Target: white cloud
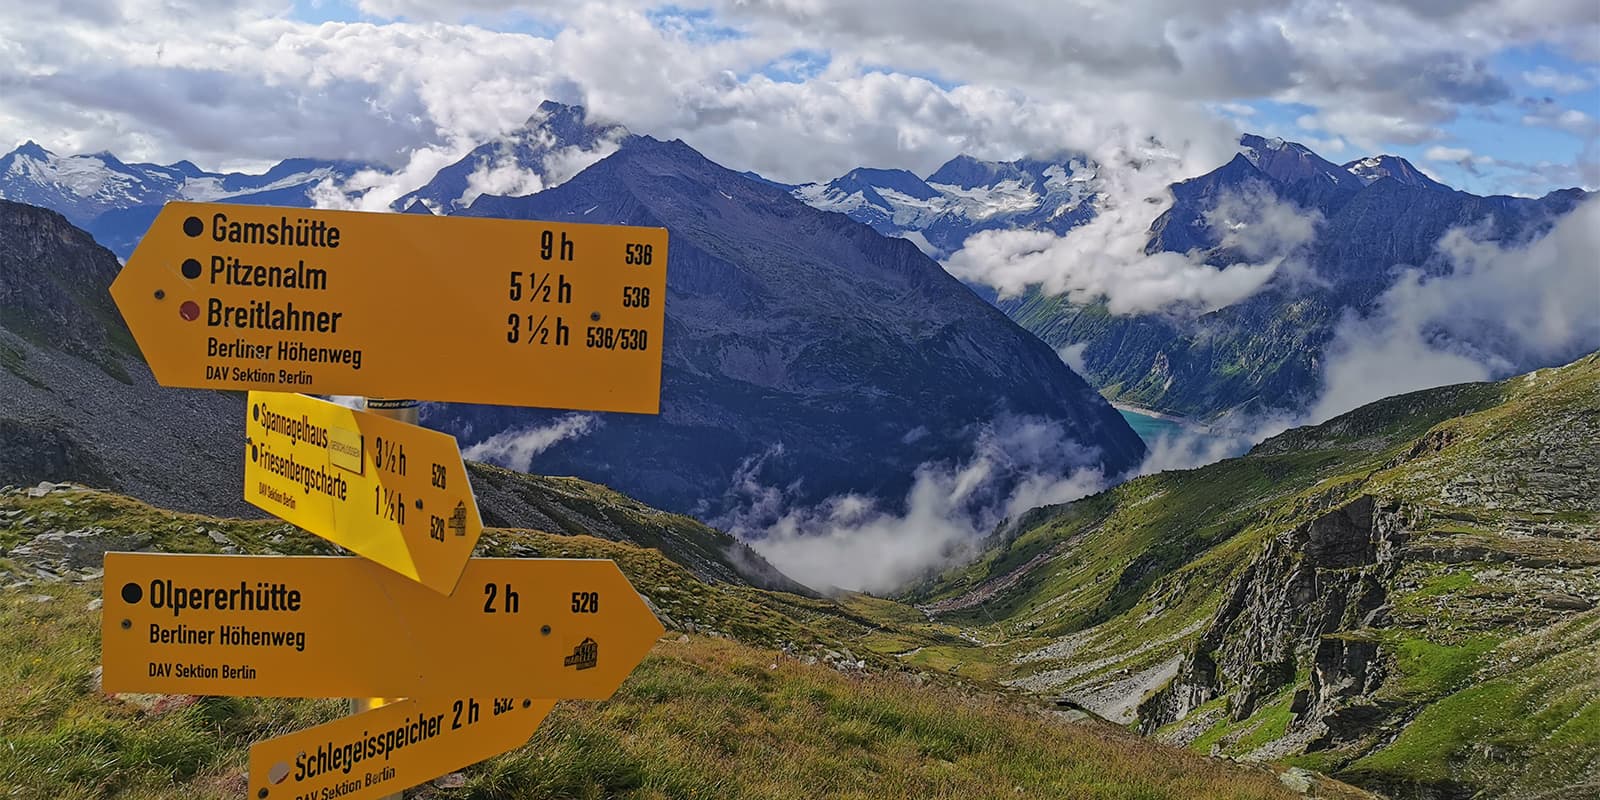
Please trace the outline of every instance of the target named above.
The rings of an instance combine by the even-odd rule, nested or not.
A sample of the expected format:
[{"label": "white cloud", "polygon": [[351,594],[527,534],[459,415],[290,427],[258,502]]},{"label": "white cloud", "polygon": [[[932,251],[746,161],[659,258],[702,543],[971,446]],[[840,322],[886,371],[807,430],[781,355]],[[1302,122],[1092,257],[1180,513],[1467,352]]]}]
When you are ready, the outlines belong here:
[{"label": "white cloud", "polygon": [[[1428,141],[1464,107],[1505,99],[1507,86],[1484,64],[1506,47],[1547,42],[1581,57],[1600,49],[1600,27],[1587,0],[1565,0],[1530,11],[1521,0],[1482,0],[1466,11],[1407,3],[1230,0],[1204,5],[1168,0],[1060,4],[998,0],[978,14],[956,0],[691,0],[675,4],[621,0],[607,2],[363,0],[362,11],[392,21],[310,24],[273,15],[291,13],[281,0],[211,3],[188,0],[79,0],[68,4],[22,4],[0,19],[0,140],[34,138],[64,153],[110,149],[127,158],[166,161],[189,157],[207,167],[263,163],[290,155],[359,158],[408,169],[398,192],[374,175],[360,205],[372,208],[429,178],[420,165],[517,127],[539,100],[584,101],[595,111],[652,135],[683,138],[721,163],[791,181],[827,179],[861,163],[925,171],[959,151],[1004,158],[1067,147],[1090,151],[1120,124],[1132,135],[1108,137],[1118,142],[1153,134],[1173,147],[1185,137],[1220,148],[1249,99],[1306,103],[1328,141]],[[550,24],[549,35],[493,31],[481,26],[532,20]],[[801,52],[817,66],[773,80],[762,68],[794,61]],[[1533,81],[1556,80],[1535,70]]]},{"label": "white cloud", "polygon": [[463,458],[494,463],[523,472],[530,471],[534,457],[560,442],[586,435],[600,424],[596,416],[589,414],[568,414],[545,426],[500,432],[462,450]]},{"label": "white cloud", "polygon": [[1574,108],[1563,108],[1549,99],[1535,101],[1525,101],[1524,105],[1528,112],[1522,118],[1523,124],[1552,128],[1566,132],[1578,137],[1592,139],[1600,136],[1600,122],[1585,112]]},{"label": "white cloud", "polygon": [[1103,488],[1105,481],[1098,469],[1086,467],[1094,455],[1067,437],[1059,424],[1030,417],[1005,417],[983,428],[976,437],[972,455],[959,463],[932,463],[919,466],[901,509],[891,510],[859,495],[837,496],[811,507],[792,507],[784,490],[762,484],[758,478],[763,459],[781,453],[781,449],[747,461],[735,478],[734,492],[742,501],[740,508],[717,523],[740,537],[786,574],[816,589],[838,588],[888,592],[930,572],[970,558],[994,526],[1041,505],[1068,502]]},{"label": "white cloud", "polygon": [[1573,359],[1600,346],[1600,258],[1600,199],[1590,199],[1555,223],[1549,233],[1530,243],[1504,246],[1480,240],[1474,228],[1455,229],[1440,239],[1438,250],[1454,267],[1450,274],[1431,278],[1411,269],[1379,299],[1376,310],[1366,316],[1346,315],[1325,354],[1322,394],[1311,412],[1312,421],[1321,421],[1376,399],[1409,391],[1460,382],[1488,380]]},{"label": "white cloud", "polygon": [[1459,162],[1471,160],[1474,154],[1470,149],[1453,147],[1433,146],[1426,150],[1424,156],[1427,160],[1439,162]]},{"label": "white cloud", "polygon": [[483,194],[510,196],[528,195],[541,191],[545,188],[543,177],[538,171],[522,167],[513,158],[503,158],[479,164],[468,176],[467,186],[462,195],[456,202],[459,206],[466,207]]},{"label": "white cloud", "polygon": [[1542,65],[1534,70],[1521,72],[1521,76],[1524,82],[1536,88],[1562,94],[1581,92],[1595,85],[1595,81],[1582,75],[1561,72],[1547,65]]},{"label": "white cloud", "polygon": [[1192,469],[1245,454],[1257,443],[1303,422],[1295,414],[1285,411],[1267,413],[1245,418],[1226,417],[1206,426],[1183,423],[1178,430],[1161,433],[1147,443],[1147,454],[1138,471],[1141,476],[1167,471]]},{"label": "white cloud", "polygon": [[1076,374],[1083,375],[1087,373],[1087,364],[1085,360],[1085,352],[1089,346],[1088,341],[1064,345],[1056,350],[1058,355]]},{"label": "white cloud", "polygon": [[1225,192],[1206,216],[1207,225],[1220,244],[1216,251],[1239,259],[1219,267],[1206,263],[1207,252],[1146,254],[1150,222],[1172,203],[1171,193],[1149,184],[1168,177],[1166,168],[1111,171],[1094,219],[1060,237],[1041,230],[999,230],[976,233],[945,264],[956,277],[993,286],[1003,297],[1017,295],[1035,286],[1050,295],[1064,295],[1075,304],[1103,301],[1112,314],[1211,311],[1237,302],[1259,291],[1313,236],[1321,217],[1277,200],[1268,189],[1253,186]]}]

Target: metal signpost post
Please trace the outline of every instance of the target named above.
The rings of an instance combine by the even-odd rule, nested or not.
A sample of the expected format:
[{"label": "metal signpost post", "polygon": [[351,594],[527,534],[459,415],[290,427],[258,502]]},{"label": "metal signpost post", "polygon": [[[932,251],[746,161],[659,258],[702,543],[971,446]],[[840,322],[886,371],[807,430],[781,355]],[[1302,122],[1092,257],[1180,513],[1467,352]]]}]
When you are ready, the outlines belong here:
[{"label": "metal signpost post", "polygon": [[[407,399],[365,398],[362,403],[366,411],[384,418],[391,419],[406,425],[418,426],[420,421],[420,406],[418,401]],[[390,704],[400,698],[368,698],[356,697],[349,700],[348,716],[356,717]],[[403,800],[403,793],[397,792],[392,794],[380,796],[377,800]],[[375,456],[375,460],[380,462],[384,460],[383,448],[379,447],[380,452]],[[467,546],[468,556],[477,538],[473,537],[472,543]],[[451,591],[453,591],[455,581],[451,580]]]}]

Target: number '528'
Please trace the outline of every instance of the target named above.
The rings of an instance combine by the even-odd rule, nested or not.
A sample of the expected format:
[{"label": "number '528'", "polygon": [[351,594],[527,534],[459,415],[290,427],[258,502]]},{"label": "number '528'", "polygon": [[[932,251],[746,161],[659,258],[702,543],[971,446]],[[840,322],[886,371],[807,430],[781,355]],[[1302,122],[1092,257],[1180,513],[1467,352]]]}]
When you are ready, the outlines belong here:
[{"label": "number '528'", "polygon": [[625,244],[625,263],[629,265],[651,265],[653,260],[653,249],[651,244]]}]

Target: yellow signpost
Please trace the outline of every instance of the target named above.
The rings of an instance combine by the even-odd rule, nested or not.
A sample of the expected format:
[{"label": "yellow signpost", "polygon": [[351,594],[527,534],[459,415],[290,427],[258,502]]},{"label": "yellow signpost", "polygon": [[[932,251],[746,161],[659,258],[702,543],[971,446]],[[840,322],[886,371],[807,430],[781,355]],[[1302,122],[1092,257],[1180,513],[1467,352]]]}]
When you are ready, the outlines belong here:
[{"label": "yellow signpost", "polygon": [[108,553],[105,558],[102,646],[103,686],[106,691],[289,697],[456,697],[466,693],[554,699],[603,699],[610,696],[663,632],[662,626],[611,560],[549,559],[471,559],[454,594],[446,597],[366,560],[343,557],[197,555]]},{"label": "yellow signpost", "polygon": [[259,508],[442,593],[450,595],[480,535],[482,524],[455,439],[446,434],[299,394],[249,392],[247,408],[244,499]]},{"label": "yellow signpost", "polygon": [[160,385],[178,387],[407,397],[430,400],[646,413],[659,411],[667,239],[665,229],[175,202],[167,203],[113,284],[111,292]]},{"label": "yellow signpost", "polygon": [[555,701],[509,696],[469,696],[431,701],[407,699],[253,745],[249,754],[249,797],[262,800],[336,797],[340,800],[369,800],[392,794],[525,744],[551,709]]},{"label": "yellow signpost", "polygon": [[112,295],[161,386],[249,391],[244,496],[248,502],[364,557],[230,556],[106,553],[102,629],[102,685],[106,691],[248,696],[357,698],[353,715],[251,747],[250,797],[365,800],[384,797],[525,743],[558,699],[608,698],[664,630],[612,560],[471,558],[482,522],[454,437],[420,428],[412,401],[372,401],[375,413],[353,410],[296,392],[647,413],[659,413],[668,234],[664,229],[174,202],[165,206],[112,286]]}]

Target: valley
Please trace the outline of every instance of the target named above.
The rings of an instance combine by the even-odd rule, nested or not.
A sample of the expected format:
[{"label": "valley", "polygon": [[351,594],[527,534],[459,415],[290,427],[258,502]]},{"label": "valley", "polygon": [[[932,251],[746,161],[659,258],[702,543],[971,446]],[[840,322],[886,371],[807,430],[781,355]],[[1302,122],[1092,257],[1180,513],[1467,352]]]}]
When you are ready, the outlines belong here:
[{"label": "valley", "polygon": [[[621,696],[581,715],[561,714],[530,746],[467,772],[465,797],[500,797],[497,787],[553,784],[624,797],[649,796],[647,787],[733,786],[779,798],[795,786],[746,783],[763,770],[724,772],[745,759],[780,759],[847,796],[862,768],[915,796],[996,796],[991,769],[1075,796],[1120,796],[1140,784],[1150,797],[1276,797],[1292,784],[1321,797],[1361,797],[1318,772],[1388,795],[1535,798],[1596,780],[1600,756],[1587,723],[1600,708],[1600,690],[1570,666],[1589,657],[1600,592],[1600,475],[1589,457],[1600,448],[1600,355],[1496,384],[1459,385],[1395,398],[1263,442],[1248,455],[1191,471],[1152,474],[1068,505],[1038,509],[993,535],[983,556],[891,599],[849,593],[822,599],[785,580],[726,535],[579,480],[540,478],[475,464],[472,471],[486,520],[503,527],[485,533],[479,556],[614,557],[670,630]],[[176,698],[99,698],[84,689],[94,651],[84,608],[97,593],[98,553],[106,549],[305,554],[333,552],[331,546],[280,522],[219,519],[162,511],[113,494],[50,484],[0,494],[0,565],[7,612],[36,621],[0,627],[10,637],[48,628],[66,647],[18,641],[8,652],[41,652],[53,667],[7,662],[26,691],[10,700],[26,732],[7,767],[66,797],[84,789],[71,775],[36,772],[91,719],[124,747],[179,748],[170,755],[94,773],[127,785],[119,796],[142,797],[178,781],[204,796],[225,792],[243,743],[284,719],[317,720],[333,712],[327,703]],[[723,767],[665,757],[651,736],[747,737],[757,729],[784,742],[782,751],[722,745]],[[1074,769],[1026,772],[1035,755],[993,760],[1019,746],[1010,736],[1027,736],[1037,757],[1060,764],[1055,748],[1094,747],[1076,756],[1120,775],[1114,788]],[[1268,766],[1287,777],[1212,761],[1193,762],[1179,784],[1148,770],[1210,754]],[[657,708],[621,749],[596,746],[610,725],[637,718],[639,702]],[[204,720],[229,732],[220,745],[166,741]],[[587,755],[563,766],[542,753],[572,735]],[[928,774],[903,757],[940,751],[956,772]],[[121,726],[144,716],[155,722],[136,735]],[[834,731],[817,740],[791,725]],[[1135,730],[1168,745],[1126,738]],[[1530,724],[1554,733],[1529,738]]]},{"label": "valley", "polygon": [[[1531,159],[1554,139],[1478,155],[1433,132],[1334,135],[1313,94],[1244,108],[1186,84],[1185,115],[1150,127],[1148,96],[1094,112],[1022,102],[1031,81],[977,91],[796,52],[682,80],[696,89],[619,105],[628,88],[541,82],[540,58],[500,62],[486,78],[446,92],[457,70],[532,37],[488,13],[466,26],[408,21],[328,23],[293,52],[332,52],[344,36],[490,36],[428,52],[430,100],[404,105],[376,81],[341,100],[383,119],[360,133],[317,125],[235,152],[213,131],[122,134],[111,116],[0,114],[0,127],[83,128],[0,154],[0,798],[117,800],[255,795],[249,745],[340,717],[343,702],[104,692],[124,677],[102,653],[101,616],[141,587],[106,576],[107,552],[348,557],[331,542],[264,514],[344,501],[367,439],[341,430],[342,464],[296,461],[293,418],[265,413],[276,447],[251,438],[236,378],[304,392],[318,365],[337,364],[350,392],[384,369],[441,380],[417,396],[419,424],[453,436],[466,465],[445,505],[374,487],[371,513],[457,548],[455,557],[613,560],[664,634],[608,701],[561,701],[527,744],[413,789],[411,800],[602,798],[1347,798],[1351,800],[1564,800],[1600,794],[1600,213],[1591,169],[1594,119],[1528,96],[1493,113],[1588,142],[1570,166]],[[609,74],[686,74],[754,43],[705,24],[722,13],[666,7],[597,26],[695,42],[694,58],[619,47],[602,59]],[[114,278],[157,275],[136,294],[208,360],[183,384],[149,368],[163,352],[108,294]],[[474,644],[526,641],[454,620],[422,645],[486,683],[534,674]],[[621,660],[606,634],[559,643],[551,653],[552,681],[589,679]],[[306,645],[284,631],[173,622],[148,626],[157,645],[243,638],[283,649]],[[759,124],[739,97],[818,85],[851,90],[783,107]],[[383,308],[387,343],[420,332],[399,363],[358,342],[363,312]],[[149,231],[238,251],[129,258]],[[1521,82],[1558,95],[1600,91],[1589,78],[1520,71]],[[1428,62],[1384,74],[1481,78],[1482,63]],[[325,71],[268,81],[313,108]],[[629,226],[599,262],[584,225]],[[226,202],[150,227],[171,201]],[[1175,26],[1145,61],[1188,58]],[[150,659],[150,677],[197,677],[181,659]],[[371,606],[373,632],[403,605],[398,589]],[[502,580],[502,622],[534,593]],[[593,587],[579,587],[570,612],[604,615]],[[492,256],[462,252],[493,228],[507,237]],[[1051,39],[1048,61],[1075,58],[1082,44]],[[463,537],[474,502],[484,527],[475,549]],[[200,602],[235,602],[228,589],[195,589]],[[568,587],[539,582],[565,615]],[[592,47],[561,32],[550,52]],[[110,137],[129,161],[85,145]]]},{"label": "valley", "polygon": [[[962,652],[968,645],[960,628],[928,621],[908,606],[860,595],[828,600],[754,587],[726,572],[711,579],[701,558],[664,542],[664,521],[678,541],[716,553],[716,533],[585,484],[500,474],[523,498],[565,518],[574,513],[623,522],[618,541],[521,529],[493,529],[480,542],[480,556],[615,558],[670,630],[620,693],[604,703],[562,703],[528,745],[451,777],[407,795],[421,798],[559,796],[642,798],[666,796],[876,797],[885,791],[917,797],[1015,797],[1018,788],[1086,798],[1297,798],[1272,770],[1234,766],[1151,743],[1117,727],[1072,720],[1039,701],[1009,693],[935,652]],[[0,493],[0,676],[11,689],[0,695],[7,747],[0,749],[1,785],[16,798],[227,798],[241,791],[245,746],[257,740],[343,714],[342,702],[103,694],[97,692],[99,553],[107,549],[180,552],[322,554],[332,547],[283,523],[210,518],[163,511],[114,495],[62,484]],[[1367,795],[1335,782],[1297,774],[1319,797],[1357,799]],[[928,654],[909,667],[895,654],[917,649]]]}]

